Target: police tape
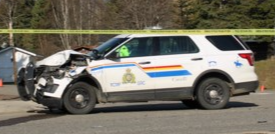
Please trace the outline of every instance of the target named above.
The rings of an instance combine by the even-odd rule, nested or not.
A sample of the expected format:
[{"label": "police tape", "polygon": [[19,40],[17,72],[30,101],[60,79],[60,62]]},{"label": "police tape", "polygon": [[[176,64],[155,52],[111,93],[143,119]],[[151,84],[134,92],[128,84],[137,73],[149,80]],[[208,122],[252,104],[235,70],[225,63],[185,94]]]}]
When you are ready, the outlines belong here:
[{"label": "police tape", "polygon": [[11,33],[16,34],[177,34],[198,35],[275,35],[275,29],[204,29],[184,30],[64,30],[60,29],[55,30],[51,29],[15,29],[11,30],[7,29],[0,29],[0,34],[7,34]]}]

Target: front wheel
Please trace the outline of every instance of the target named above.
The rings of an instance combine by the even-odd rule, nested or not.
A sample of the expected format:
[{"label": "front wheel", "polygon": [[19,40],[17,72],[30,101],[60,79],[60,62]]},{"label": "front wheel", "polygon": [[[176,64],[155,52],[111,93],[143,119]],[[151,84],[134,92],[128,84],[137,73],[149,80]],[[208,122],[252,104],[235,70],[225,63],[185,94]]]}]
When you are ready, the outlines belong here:
[{"label": "front wheel", "polygon": [[197,99],[198,102],[203,109],[210,109],[208,110],[215,109],[221,109],[225,107],[229,101],[230,95],[230,89],[226,82],[220,79],[216,78],[208,78],[201,82],[200,85],[199,85],[196,93]]},{"label": "front wheel", "polygon": [[73,84],[66,92],[63,98],[64,106],[67,111],[72,114],[87,114],[91,112],[95,106],[96,102],[96,100],[95,87],[83,82],[80,82]]}]

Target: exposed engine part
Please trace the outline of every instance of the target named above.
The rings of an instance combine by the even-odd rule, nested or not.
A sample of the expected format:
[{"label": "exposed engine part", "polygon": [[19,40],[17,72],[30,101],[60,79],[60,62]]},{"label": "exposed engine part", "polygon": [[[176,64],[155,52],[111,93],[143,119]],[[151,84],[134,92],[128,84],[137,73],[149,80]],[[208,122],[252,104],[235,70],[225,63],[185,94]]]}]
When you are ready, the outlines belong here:
[{"label": "exposed engine part", "polygon": [[87,61],[87,57],[86,57],[82,55],[71,55],[69,59],[64,65],[58,66],[41,66],[37,68],[36,69],[36,77],[42,77],[46,79],[52,76],[53,77],[57,79],[62,79],[66,74],[66,73],[71,71],[78,67],[85,66],[89,65],[88,64]]}]

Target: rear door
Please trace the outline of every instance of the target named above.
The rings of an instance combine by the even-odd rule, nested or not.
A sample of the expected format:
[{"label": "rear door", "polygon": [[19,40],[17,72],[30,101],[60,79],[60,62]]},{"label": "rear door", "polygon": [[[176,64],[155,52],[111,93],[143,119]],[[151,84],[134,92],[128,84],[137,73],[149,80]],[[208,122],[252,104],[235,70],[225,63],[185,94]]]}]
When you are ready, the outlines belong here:
[{"label": "rear door", "polygon": [[154,80],[156,84],[156,89],[155,91],[157,99],[176,99],[180,98],[191,97],[193,92],[192,91],[192,85],[195,80],[198,76],[203,70],[202,67],[204,60],[203,56],[200,52],[199,48],[197,46],[190,37],[186,36],[169,36],[165,37],[159,37],[159,52],[158,56],[156,56],[154,62],[153,60],[154,65],[151,70],[154,74]]}]

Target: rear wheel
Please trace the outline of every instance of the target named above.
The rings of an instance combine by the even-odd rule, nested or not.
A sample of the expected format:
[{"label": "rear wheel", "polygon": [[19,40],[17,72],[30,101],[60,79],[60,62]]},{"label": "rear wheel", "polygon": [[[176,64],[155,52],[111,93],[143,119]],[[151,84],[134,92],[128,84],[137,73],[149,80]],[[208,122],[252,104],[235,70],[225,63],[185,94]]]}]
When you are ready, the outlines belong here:
[{"label": "rear wheel", "polygon": [[230,89],[226,82],[220,79],[216,78],[208,78],[201,82],[199,86],[198,87],[196,94],[199,105],[204,109],[220,109],[225,107],[229,101],[230,95]]},{"label": "rear wheel", "polygon": [[96,102],[96,96],[95,92],[96,88],[86,83],[82,82],[78,82],[78,83],[73,84],[66,92],[63,99],[65,109],[70,113],[73,114],[86,114],[91,112],[95,106]]}]

